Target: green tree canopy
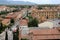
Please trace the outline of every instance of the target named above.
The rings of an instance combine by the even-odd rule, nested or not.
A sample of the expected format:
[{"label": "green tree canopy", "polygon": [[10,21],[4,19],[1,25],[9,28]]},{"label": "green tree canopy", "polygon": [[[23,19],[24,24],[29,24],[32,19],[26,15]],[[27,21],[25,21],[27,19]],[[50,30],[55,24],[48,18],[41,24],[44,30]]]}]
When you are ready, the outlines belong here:
[{"label": "green tree canopy", "polygon": [[14,25],[14,21],[13,17],[10,21],[10,23],[13,23]]},{"label": "green tree canopy", "polygon": [[3,29],[3,25],[1,21],[0,23],[0,33],[2,33]]},{"label": "green tree canopy", "polygon": [[33,19],[30,21],[29,20],[28,27],[38,27],[38,20],[35,18]]},{"label": "green tree canopy", "polygon": [[8,40],[8,35],[6,31],[6,33],[5,40]]}]

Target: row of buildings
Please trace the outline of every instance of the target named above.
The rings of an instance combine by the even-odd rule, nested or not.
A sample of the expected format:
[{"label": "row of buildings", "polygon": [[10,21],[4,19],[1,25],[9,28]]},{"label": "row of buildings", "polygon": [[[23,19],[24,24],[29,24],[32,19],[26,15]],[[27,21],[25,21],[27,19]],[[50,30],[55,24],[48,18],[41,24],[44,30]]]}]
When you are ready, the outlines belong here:
[{"label": "row of buildings", "polygon": [[6,18],[2,18],[2,16],[0,16],[0,20],[3,24],[4,25],[9,25],[10,24],[10,20],[13,19],[14,19],[14,21],[20,20],[18,19],[22,17],[22,12],[18,11],[20,12],[11,12],[7,14],[4,16]]},{"label": "row of buildings", "polygon": [[39,22],[44,21],[46,21],[48,19],[55,19],[59,17],[60,13],[60,6],[57,7],[53,8],[55,7],[50,8],[48,7],[44,7],[41,9],[37,9],[37,7],[31,8],[31,15],[39,20]]},{"label": "row of buildings", "polygon": [[5,6],[0,6],[0,12],[3,11],[12,11],[16,9],[16,8]]}]

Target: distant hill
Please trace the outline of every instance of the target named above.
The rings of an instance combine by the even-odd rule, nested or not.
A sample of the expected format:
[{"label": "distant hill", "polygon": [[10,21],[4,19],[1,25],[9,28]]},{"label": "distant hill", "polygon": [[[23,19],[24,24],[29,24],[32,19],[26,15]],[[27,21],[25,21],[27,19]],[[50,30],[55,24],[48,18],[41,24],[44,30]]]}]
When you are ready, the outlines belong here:
[{"label": "distant hill", "polygon": [[0,1],[0,4],[4,4],[11,5],[35,5],[37,3],[30,2],[26,1],[28,2],[22,1]]}]

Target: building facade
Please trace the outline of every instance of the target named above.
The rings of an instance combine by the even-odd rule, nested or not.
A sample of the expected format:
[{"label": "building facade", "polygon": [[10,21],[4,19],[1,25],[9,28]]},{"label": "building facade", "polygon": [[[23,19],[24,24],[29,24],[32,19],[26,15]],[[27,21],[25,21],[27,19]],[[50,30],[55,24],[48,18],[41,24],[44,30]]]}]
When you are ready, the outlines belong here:
[{"label": "building facade", "polygon": [[58,16],[60,13],[60,11],[56,9],[43,9],[39,10],[37,9],[33,9],[31,13],[31,14],[33,17],[38,19],[40,21],[38,22],[44,21],[48,19],[54,19],[58,18]]}]

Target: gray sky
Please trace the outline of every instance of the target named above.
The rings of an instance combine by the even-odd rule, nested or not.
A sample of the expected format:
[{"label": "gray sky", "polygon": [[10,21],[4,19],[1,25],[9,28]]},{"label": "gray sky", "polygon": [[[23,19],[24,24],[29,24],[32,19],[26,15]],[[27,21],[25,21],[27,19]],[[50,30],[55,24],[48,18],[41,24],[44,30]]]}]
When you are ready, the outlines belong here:
[{"label": "gray sky", "polygon": [[39,4],[60,4],[60,0],[6,0],[9,1],[26,1],[33,2]]}]

